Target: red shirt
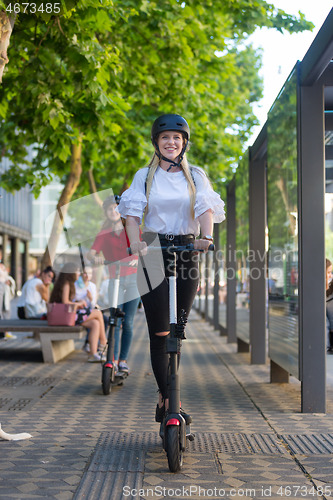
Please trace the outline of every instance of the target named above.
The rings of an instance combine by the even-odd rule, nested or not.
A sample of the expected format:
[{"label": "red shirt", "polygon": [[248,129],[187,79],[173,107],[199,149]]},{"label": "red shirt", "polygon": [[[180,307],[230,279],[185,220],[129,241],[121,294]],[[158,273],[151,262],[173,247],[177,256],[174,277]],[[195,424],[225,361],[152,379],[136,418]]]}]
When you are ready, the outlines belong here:
[{"label": "red shirt", "polygon": [[[134,260],[138,260],[137,256],[128,255],[128,248],[131,246],[125,229],[122,230],[120,234],[118,234],[110,229],[103,229],[96,237],[91,249],[95,250],[97,253],[102,252],[106,260],[114,262],[120,262],[123,264],[128,263]],[[136,273],[137,271],[137,266],[121,266],[119,275],[124,276]],[[109,272],[110,278],[115,278],[116,267],[115,265],[109,265]]]}]

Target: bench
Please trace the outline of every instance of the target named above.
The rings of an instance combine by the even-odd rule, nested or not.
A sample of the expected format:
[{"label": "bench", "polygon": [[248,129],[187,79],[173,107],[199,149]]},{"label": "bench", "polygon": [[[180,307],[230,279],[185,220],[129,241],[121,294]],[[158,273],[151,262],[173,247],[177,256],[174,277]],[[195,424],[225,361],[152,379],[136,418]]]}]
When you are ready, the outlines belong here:
[{"label": "bench", "polygon": [[31,320],[12,319],[8,320],[0,320],[0,332],[10,331],[11,332],[31,332],[34,334],[34,338],[40,340],[42,350],[43,360],[46,363],[55,363],[75,350],[74,340],[84,338],[86,335],[86,329],[81,326],[49,326],[46,320]]}]

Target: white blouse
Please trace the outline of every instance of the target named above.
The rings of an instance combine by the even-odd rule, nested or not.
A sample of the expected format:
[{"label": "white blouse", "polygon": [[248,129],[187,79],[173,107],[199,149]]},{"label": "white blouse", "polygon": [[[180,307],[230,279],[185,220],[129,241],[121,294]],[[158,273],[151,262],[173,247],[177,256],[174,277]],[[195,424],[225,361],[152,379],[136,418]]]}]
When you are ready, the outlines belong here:
[{"label": "white blouse", "polygon": [[[200,230],[198,217],[208,210],[212,210],[214,223],[222,222],[225,218],[224,203],[218,194],[214,192],[206,175],[200,167],[191,167],[196,189],[196,199],[194,208],[195,218],[192,217],[190,207],[190,196],[187,181],[182,171],[176,172],[167,172],[160,167],[158,167],[154,176],[149,197],[148,210],[144,219],[143,232],[149,231],[164,234],[170,233],[176,235],[193,234],[198,237]],[[143,215],[147,202],[145,185],[148,172],[148,166],[139,170],[135,175],[131,186],[122,195],[118,210],[122,217],[126,219],[127,215],[138,217],[141,223]]]}]

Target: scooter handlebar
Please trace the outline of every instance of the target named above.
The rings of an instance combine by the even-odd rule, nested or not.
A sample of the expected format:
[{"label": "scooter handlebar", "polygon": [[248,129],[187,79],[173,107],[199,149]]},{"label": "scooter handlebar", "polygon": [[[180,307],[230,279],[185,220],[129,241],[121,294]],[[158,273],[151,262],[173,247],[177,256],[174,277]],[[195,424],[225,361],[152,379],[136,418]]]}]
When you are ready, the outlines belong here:
[{"label": "scooter handlebar", "polygon": [[98,267],[103,265],[107,266],[109,265],[113,265],[123,267],[134,267],[127,262],[113,261],[105,260],[102,262],[98,264],[94,263],[91,259],[89,262],[89,266],[94,267]]},{"label": "scooter handlebar", "polygon": [[108,265],[113,265],[123,267],[134,267],[129,264],[130,263],[124,262],[114,261],[104,260],[103,265],[107,266]]}]

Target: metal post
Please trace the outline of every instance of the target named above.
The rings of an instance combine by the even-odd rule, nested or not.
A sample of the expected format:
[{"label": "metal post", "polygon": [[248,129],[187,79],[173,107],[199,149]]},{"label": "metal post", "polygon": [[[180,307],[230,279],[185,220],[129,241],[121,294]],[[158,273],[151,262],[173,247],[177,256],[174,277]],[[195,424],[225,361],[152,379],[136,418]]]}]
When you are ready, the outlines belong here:
[{"label": "metal post", "polygon": [[227,268],[227,325],[228,343],[237,342],[236,331],[236,277],[237,273],[236,264],[236,226],[235,183],[234,178],[233,181],[229,184],[227,192],[227,254],[226,258]]},{"label": "metal post", "polygon": [[213,325],[215,330],[219,330],[219,262],[218,260],[220,252],[219,253],[220,247],[220,240],[219,242],[220,234],[220,224],[214,224],[214,242],[215,246],[214,259],[214,286],[213,319]]},{"label": "metal post", "polygon": [[22,283],[22,279],[21,271],[22,273],[20,258],[20,249],[19,247],[20,243],[20,239],[16,237],[15,236],[12,240],[11,262],[11,275],[14,279],[16,281],[17,289],[21,289]]},{"label": "metal post", "polygon": [[300,334],[299,351],[301,390],[301,400],[302,412],[313,412],[320,413],[326,411],[326,353],[325,330],[325,250],[324,203],[325,181],[324,144],[324,91],[323,84],[319,80],[314,86],[300,88],[299,157],[299,275],[300,279],[299,288],[299,328]]},{"label": "metal post", "polygon": [[200,254],[199,267],[200,284],[199,299],[199,312],[202,317],[204,317],[204,312],[205,296],[203,293],[202,289],[203,289],[204,280],[202,271],[203,267],[203,254]]},{"label": "metal post", "polygon": [[205,322],[209,320],[208,302],[209,286],[209,265],[208,256],[207,252],[204,256],[204,272],[205,292],[205,301],[204,314]]},{"label": "metal post", "polygon": [[8,243],[9,241],[8,234],[5,233],[3,234],[2,247],[3,256],[2,254],[2,260],[5,266],[8,267],[9,265],[9,255],[7,252]]},{"label": "metal post", "polygon": [[267,219],[266,194],[266,155],[256,160],[252,161],[250,147],[249,176],[249,239],[251,256],[250,263],[250,333],[251,355],[251,364],[264,364],[266,361],[266,261],[265,234]]},{"label": "metal post", "polygon": [[27,281],[29,272],[29,241],[25,241],[24,250],[23,261],[22,280],[22,285]]}]

